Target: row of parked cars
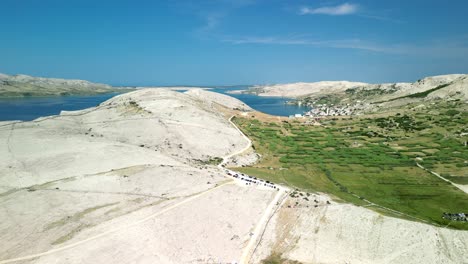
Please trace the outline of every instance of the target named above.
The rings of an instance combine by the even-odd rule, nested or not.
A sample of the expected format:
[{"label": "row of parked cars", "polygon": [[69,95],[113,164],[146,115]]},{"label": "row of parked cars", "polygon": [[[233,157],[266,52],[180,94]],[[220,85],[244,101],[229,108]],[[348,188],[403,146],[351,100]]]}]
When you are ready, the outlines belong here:
[{"label": "row of parked cars", "polygon": [[244,181],[247,184],[245,185],[250,185],[254,184],[258,186],[262,186],[271,188],[279,190],[279,186],[278,188],[274,183],[251,176],[241,173],[235,172],[230,170],[226,170],[227,175],[240,180]]}]

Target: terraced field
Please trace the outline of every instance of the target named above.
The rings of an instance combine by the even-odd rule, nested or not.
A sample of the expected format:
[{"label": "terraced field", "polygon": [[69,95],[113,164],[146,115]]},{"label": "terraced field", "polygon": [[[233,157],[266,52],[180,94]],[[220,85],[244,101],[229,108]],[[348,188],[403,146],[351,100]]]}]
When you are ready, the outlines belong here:
[{"label": "terraced field", "polygon": [[441,218],[444,212],[456,213],[465,212],[468,208],[468,195],[453,185],[418,167],[417,163],[446,177],[454,182],[462,184],[467,182],[468,156],[466,129],[468,115],[462,102],[443,103],[419,110],[409,107],[398,113],[387,113],[371,116],[334,118],[321,121],[324,126],[307,126],[300,121],[262,122],[254,118],[235,118],[235,123],[254,141],[254,147],[263,157],[261,162],[252,167],[238,168],[240,171],[306,191],[317,191],[330,193],[343,200],[360,205],[366,205],[380,212],[394,216],[459,229],[468,229],[468,222],[451,221]]}]

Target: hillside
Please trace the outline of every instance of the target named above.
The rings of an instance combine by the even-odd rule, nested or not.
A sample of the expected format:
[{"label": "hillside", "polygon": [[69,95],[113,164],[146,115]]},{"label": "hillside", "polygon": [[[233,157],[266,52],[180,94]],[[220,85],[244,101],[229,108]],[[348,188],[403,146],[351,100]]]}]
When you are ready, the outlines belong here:
[{"label": "hillside", "polygon": [[129,91],[131,89],[125,88],[117,88],[109,85],[89,82],[90,81],[78,80],[74,80],[50,78],[34,77],[26,75],[12,75],[0,74],[0,97],[18,97],[41,96],[54,96],[77,95],[90,95],[117,92]]},{"label": "hillside", "polygon": [[342,81],[336,82],[301,83],[285,84],[281,84],[270,86],[259,86],[253,87],[251,91],[257,92],[260,96],[278,96],[295,98],[298,100],[293,103],[309,106],[316,109],[323,108],[321,115],[328,115],[326,108],[335,115],[348,115],[380,111],[379,109],[385,109],[402,107],[412,103],[422,103],[439,99],[450,100],[460,100],[464,101],[468,100],[468,75],[462,74],[454,74],[429,77],[417,81],[413,83],[399,83],[373,84],[349,82]]},{"label": "hillside", "polygon": [[[310,83],[297,83],[268,85],[262,86],[260,85],[252,87],[261,96],[279,96],[295,98],[320,95],[321,96],[329,94],[339,94],[348,91],[347,93],[354,91],[370,91],[362,94],[362,96],[379,95],[389,95],[389,98],[394,98],[398,96],[402,96],[427,91],[441,85],[450,85],[459,86],[456,84],[465,83],[468,78],[468,74],[452,74],[450,75],[443,75],[424,78],[413,83],[396,83],[372,84],[359,82],[337,81],[326,81]],[[459,90],[458,88],[453,88],[450,92],[455,92]]]},{"label": "hillside", "polygon": [[[366,130],[348,130],[351,120],[345,120],[329,132],[330,121],[313,133],[296,121],[287,126],[285,118],[269,116],[263,123],[264,114],[253,111],[240,101],[231,97],[197,89],[182,93],[161,89],[143,89],[117,96],[96,107],[43,118],[28,122],[1,122],[0,128],[0,196],[0,238],[3,242],[0,248],[0,263],[202,263],[261,263],[266,259],[287,259],[307,263],[461,263],[468,252],[468,232],[454,229],[467,229],[462,223],[451,223],[450,228],[429,222],[434,214],[427,215],[428,222],[402,217],[377,208],[388,193],[388,206],[396,205],[393,192],[372,191],[371,184],[394,183],[407,191],[401,195],[416,200],[403,212],[412,216],[425,200],[431,198],[428,186],[439,188],[437,204],[456,209],[465,204],[463,193],[411,164],[410,150],[405,150],[405,167],[395,168],[399,175],[383,180],[388,173],[372,181],[371,176],[381,167],[388,172],[398,157],[387,147],[379,146],[380,136],[369,139],[380,147],[365,146],[379,155],[363,155],[362,160],[363,151],[340,149],[352,140],[362,145],[370,142],[361,134],[374,131],[365,118],[360,125]],[[224,159],[245,172],[254,169],[261,173],[249,175],[275,180],[281,188],[273,189],[229,176],[219,163]],[[308,149],[317,148],[312,158],[323,159],[333,174],[330,181],[320,173],[320,166],[301,164],[311,158],[306,156],[281,158],[286,153],[306,154],[297,146],[307,140]],[[288,135],[276,140],[275,155],[265,152],[274,137],[258,138],[262,135],[270,135],[271,127]],[[372,162],[373,156],[379,156],[377,167],[362,168],[367,172],[353,184],[349,176],[360,177],[358,161]],[[337,182],[346,186],[350,192],[369,192],[365,199],[347,200],[347,194],[341,194]],[[235,115],[234,122],[249,135],[254,145],[228,120],[231,115]],[[250,157],[254,151],[261,155],[259,163],[251,164],[252,159],[245,158],[244,151]],[[421,164],[438,168],[432,157],[429,153]],[[319,176],[303,182],[297,170],[306,171],[306,177]],[[355,162],[349,168],[339,163],[345,157]],[[330,153],[337,153],[335,165],[325,159]],[[405,173],[414,171],[421,177],[401,178]],[[450,149],[455,143],[451,140],[443,140]],[[450,157],[458,162],[464,153]],[[358,139],[350,139],[341,131],[354,135]],[[462,197],[458,203],[451,204],[454,197]],[[335,168],[345,172],[341,175],[335,174]],[[284,163],[293,160],[288,169]],[[431,150],[424,146],[420,146],[422,151]],[[391,155],[388,160],[380,155]],[[446,159],[447,149],[441,157]],[[377,201],[372,195],[381,197]]]},{"label": "hillside", "polygon": [[269,96],[284,97],[295,98],[308,95],[322,95],[332,93],[343,92],[347,89],[358,87],[367,86],[368,84],[359,82],[337,81],[320,81],[322,82],[307,83],[303,82],[299,83],[281,84],[261,86],[260,85],[252,87],[252,90],[260,96]]},{"label": "hillside", "polygon": [[261,157],[258,163],[234,169],[244,173],[287,186],[293,191],[274,215],[254,256],[257,261],[268,258],[269,263],[464,263],[463,257],[468,249],[468,220],[466,210],[468,206],[468,132],[466,125],[468,121],[467,104],[460,100],[434,100],[423,106],[420,99],[402,107],[386,109],[378,108],[375,113],[356,116],[330,116],[291,118],[280,118],[256,113],[237,117],[234,121],[252,141],[256,151]]},{"label": "hillside", "polygon": [[[237,106],[243,104],[234,98],[226,97],[213,103],[196,96],[159,89],[145,89],[117,96],[94,108],[43,118],[29,122],[4,122],[0,127],[0,179],[0,237],[3,242],[0,248],[0,261],[38,254],[42,257],[26,257],[26,263],[97,263],[192,263],[198,259],[231,261],[239,258],[242,253],[242,241],[249,239],[249,232],[255,225],[275,192],[268,190],[244,187],[224,176],[224,172],[215,165],[224,157],[245,148],[248,143],[221,112],[231,110],[223,105]],[[54,253],[46,253],[60,249]]]}]

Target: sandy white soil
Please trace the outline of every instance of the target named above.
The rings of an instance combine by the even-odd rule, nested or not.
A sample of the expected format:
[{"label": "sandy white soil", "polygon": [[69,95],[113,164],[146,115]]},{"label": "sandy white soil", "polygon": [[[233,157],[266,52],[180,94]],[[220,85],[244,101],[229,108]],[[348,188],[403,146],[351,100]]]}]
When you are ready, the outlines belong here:
[{"label": "sandy white soil", "polygon": [[0,127],[0,240],[0,263],[205,263],[213,260],[227,262],[238,261],[258,221],[276,193],[272,190],[256,188],[238,184],[226,177],[223,169],[203,163],[214,157],[223,157],[244,149],[248,143],[235,127],[218,111],[219,105],[228,105],[228,109],[239,102],[233,98],[211,95],[212,100],[161,89],[146,89],[114,97],[95,108],[72,112],[64,112],[59,116],[47,117],[30,122],[2,123]]},{"label": "sandy white soil", "polygon": [[[154,205],[117,219],[104,222],[98,226],[83,231],[63,246],[80,243],[71,248],[43,256],[32,263],[59,263],[64,260],[68,263],[206,263],[210,261],[221,261],[225,263],[237,261],[250,237],[250,233],[271,196],[272,192],[266,190],[262,191],[238,186],[234,184],[227,184],[213,190],[205,195],[178,206],[177,201],[163,203],[159,205]],[[160,215],[151,216],[166,208],[172,209]],[[99,237],[84,243],[79,242],[94,237]],[[117,229],[101,237],[100,234]]]},{"label": "sandy white soil", "polygon": [[135,87],[135,89],[162,89],[172,91],[181,91],[181,92],[185,91],[202,89],[205,90],[209,90],[213,88],[206,87],[202,87],[186,86],[142,86],[140,87]]},{"label": "sandy white soil", "polygon": [[243,111],[250,111],[254,110],[241,101],[232,97],[222,94],[218,93],[210,92],[206,90],[198,89],[192,89],[184,93],[199,98],[204,101],[212,103],[221,104],[229,108],[235,109],[236,108]]},{"label": "sandy white soil", "polygon": [[407,95],[426,91],[434,88],[440,85],[447,84],[451,85],[429,94],[428,99],[443,98],[450,96],[460,97],[466,100],[468,99],[468,89],[466,89],[468,82],[468,75],[464,74],[452,74],[450,75],[444,75],[428,77],[413,83],[397,83],[371,84],[358,82],[338,81],[326,81],[310,83],[297,83],[281,84],[262,86],[256,86],[263,91],[258,95],[263,96],[273,96],[290,97],[294,98],[304,96],[314,96],[330,94],[342,93],[351,88],[376,89],[388,90],[391,89],[396,89],[396,92],[391,94],[382,96],[379,100],[383,101]]},{"label": "sandy white soil", "polygon": [[263,92],[259,93],[260,96],[270,96],[293,97],[291,98],[307,95],[319,95],[331,93],[336,92],[343,92],[347,89],[351,88],[364,86],[369,84],[357,82],[339,81],[320,81],[322,82],[306,83],[299,83],[279,84],[267,86],[261,86]]},{"label": "sandy white soil", "polygon": [[258,156],[248,151],[241,156],[229,157],[248,149],[249,142],[219,111],[222,104],[229,110],[243,107],[242,103],[230,97],[197,90],[181,93],[160,89],[145,89],[114,97],[95,108],[44,118],[29,122],[0,122],[0,245],[0,263],[229,263],[241,260],[245,263],[258,263],[273,252],[283,253],[283,257],[307,263],[463,263],[468,252],[468,232],[450,230],[383,216],[368,209],[347,204],[325,203],[332,198],[317,194],[318,208],[312,201],[295,206],[295,200],[283,200],[283,192],[267,188],[258,188],[226,177],[223,168],[205,164],[212,158],[219,157],[239,165],[254,162]]},{"label": "sandy white soil", "polygon": [[[254,264],[274,252],[282,254],[283,258],[299,261],[303,263],[423,263],[467,263],[466,256],[468,252],[468,232],[452,230],[415,222],[384,216],[368,209],[348,204],[337,203],[332,201],[329,205],[325,202],[332,200],[327,195],[316,194],[308,203],[302,199],[288,198],[274,217],[267,229],[264,237],[253,259]],[[296,201],[300,202],[297,206]]]}]

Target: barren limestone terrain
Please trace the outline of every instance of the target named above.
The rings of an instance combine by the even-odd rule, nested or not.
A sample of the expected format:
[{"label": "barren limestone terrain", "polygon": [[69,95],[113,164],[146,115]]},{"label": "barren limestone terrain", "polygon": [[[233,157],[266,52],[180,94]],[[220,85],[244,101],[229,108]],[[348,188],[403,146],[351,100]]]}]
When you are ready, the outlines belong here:
[{"label": "barren limestone terrain", "polygon": [[[1,128],[0,169],[1,181],[0,208],[0,234],[2,242],[0,249],[0,263],[8,263],[7,259],[24,258],[24,262],[43,263],[205,263],[213,260],[227,262],[238,260],[253,228],[275,192],[268,190],[260,190],[240,186],[224,176],[223,171],[208,163],[212,157],[222,157],[244,148],[248,143],[223,115],[218,113],[214,104],[189,95],[163,90],[154,89],[138,91],[115,97],[95,108],[45,118],[29,122],[3,123]],[[227,97],[226,103],[232,105],[239,102]]]},{"label": "barren limestone terrain", "polygon": [[326,202],[331,198],[326,195],[322,194],[313,196],[318,202],[318,207],[312,206],[316,203],[305,204],[302,200],[298,206],[293,199],[288,199],[281,207],[272,219],[266,230],[264,237],[252,259],[252,263],[257,263],[266,258],[274,252],[284,259],[294,260],[303,263],[442,263],[467,263],[466,256],[468,249],[468,232],[440,228],[425,224],[388,217],[369,210],[363,207],[342,203],[333,203],[327,206]]},{"label": "barren limestone terrain", "polygon": [[[201,90],[193,90],[183,93],[160,89],[143,89],[114,97],[94,108],[41,118],[30,122],[0,122],[0,263],[259,263],[275,254],[285,259],[308,263],[465,263],[468,252],[468,233],[385,216],[365,208],[335,201],[333,197],[318,193],[313,194],[318,207],[307,204],[297,205],[294,199],[286,195],[287,188],[276,189],[256,187],[227,176],[222,166],[217,166],[221,160],[234,165],[246,164],[259,158],[250,146],[250,141],[228,120],[231,115],[245,116],[250,108],[234,98]],[[245,150],[246,155],[229,157]]]},{"label": "barren limestone terrain", "polygon": [[434,91],[430,97],[444,97],[447,95],[453,95],[458,93],[464,96],[465,99],[468,99],[468,93],[466,90],[466,83],[468,80],[468,75],[464,74],[453,74],[451,75],[445,75],[429,77],[419,80],[413,83],[398,83],[376,84],[371,84],[358,82],[338,81],[326,81],[310,83],[297,83],[256,86],[253,87],[260,96],[278,96],[296,98],[306,96],[321,96],[331,94],[340,94],[354,89],[363,90],[379,90],[383,92],[379,94],[378,100],[383,101],[426,91],[445,84],[447,88],[443,87],[438,91]]},{"label": "barren limestone terrain", "polygon": [[320,81],[322,82],[308,83],[303,83],[305,82],[298,83],[280,84],[260,86],[253,87],[259,91],[258,96],[274,96],[295,98],[297,97],[314,94],[321,95],[329,93],[345,91],[347,89],[367,85],[369,84],[364,83],[356,82],[340,81]]},{"label": "barren limestone terrain", "polygon": [[117,88],[109,85],[91,82],[83,80],[75,80],[52,78],[34,77],[26,75],[8,75],[0,73],[0,97],[19,97],[42,96],[53,96],[76,95],[90,95],[115,92],[125,92],[133,89],[126,87]]}]

